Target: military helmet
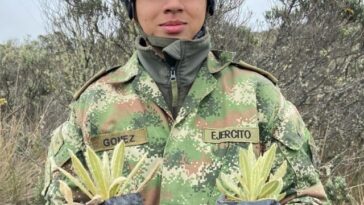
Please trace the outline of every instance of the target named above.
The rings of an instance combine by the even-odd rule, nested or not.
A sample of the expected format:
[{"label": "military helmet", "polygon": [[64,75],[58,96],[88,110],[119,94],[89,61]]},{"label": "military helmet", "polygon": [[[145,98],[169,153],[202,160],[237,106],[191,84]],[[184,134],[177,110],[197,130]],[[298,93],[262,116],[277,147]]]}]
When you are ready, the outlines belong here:
[{"label": "military helmet", "polygon": [[[134,18],[135,12],[135,0],[123,0],[128,13],[129,18],[132,19]],[[215,6],[215,0],[207,0],[207,11],[208,11],[210,15],[212,15],[214,14]]]}]

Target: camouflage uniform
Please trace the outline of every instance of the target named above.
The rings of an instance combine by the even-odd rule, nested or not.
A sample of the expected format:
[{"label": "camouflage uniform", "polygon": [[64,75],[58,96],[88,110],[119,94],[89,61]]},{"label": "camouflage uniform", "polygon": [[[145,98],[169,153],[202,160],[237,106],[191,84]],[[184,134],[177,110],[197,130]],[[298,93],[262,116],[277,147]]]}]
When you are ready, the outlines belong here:
[{"label": "camouflage uniform", "polygon": [[[312,161],[312,152],[313,140],[295,107],[283,97],[276,85],[276,80],[269,73],[244,63],[232,63],[225,53],[210,52],[201,67],[186,98],[176,118],[174,118],[155,82],[139,63],[135,53],[124,66],[105,71],[90,81],[78,99],[71,104],[71,114],[69,120],[55,131],[52,138],[46,170],[46,185],[44,191],[49,204],[60,204],[57,179],[61,178],[60,174],[52,168],[50,161],[54,161],[57,165],[67,167],[69,163],[68,149],[81,153],[87,144],[99,151],[112,149],[116,143],[122,140],[126,143],[126,174],[143,155],[147,154],[148,158],[142,170],[146,170],[158,159],[163,159],[163,165],[158,173],[142,192],[146,204],[174,205],[179,204],[214,204],[220,194],[215,186],[215,181],[221,171],[233,175],[237,170],[237,152],[239,148],[247,148],[249,143],[254,143],[256,152],[263,152],[270,147],[272,143],[277,143],[279,148],[274,168],[278,167],[286,159],[289,165],[288,172],[284,179],[284,191],[289,195],[301,197],[293,199],[289,203],[316,204],[316,197],[325,196],[319,178]],[[129,190],[135,190],[135,186],[142,180],[143,176],[139,175]]]}]

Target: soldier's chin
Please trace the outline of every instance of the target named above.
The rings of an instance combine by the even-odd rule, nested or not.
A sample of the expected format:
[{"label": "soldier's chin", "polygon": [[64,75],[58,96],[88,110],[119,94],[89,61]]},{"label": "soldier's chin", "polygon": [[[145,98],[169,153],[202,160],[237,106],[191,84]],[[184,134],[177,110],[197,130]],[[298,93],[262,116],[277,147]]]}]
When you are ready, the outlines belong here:
[{"label": "soldier's chin", "polygon": [[181,32],[167,32],[163,30],[161,32],[156,35],[157,36],[167,38],[179,39],[184,40],[190,40],[193,38],[191,37],[182,30]]}]

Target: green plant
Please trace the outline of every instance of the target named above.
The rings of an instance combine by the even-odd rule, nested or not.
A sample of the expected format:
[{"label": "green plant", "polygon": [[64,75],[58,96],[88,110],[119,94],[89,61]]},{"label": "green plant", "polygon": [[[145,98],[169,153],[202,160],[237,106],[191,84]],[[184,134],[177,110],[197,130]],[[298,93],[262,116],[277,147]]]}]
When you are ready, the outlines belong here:
[{"label": "green plant", "polygon": [[4,98],[0,98],[0,106],[7,104],[7,100]]},{"label": "green plant", "polygon": [[281,200],[286,195],[281,193],[283,186],[283,177],[286,173],[287,167],[287,163],[285,160],[272,176],[272,174],[270,174],[275,157],[277,147],[274,143],[270,149],[257,159],[254,153],[252,145],[249,146],[248,150],[244,149],[240,149],[239,154],[239,173],[231,179],[223,173],[217,178],[216,183],[218,190],[226,196],[227,200],[234,201],[253,201],[265,199]]},{"label": "green plant", "polygon": [[[59,167],[56,168],[67,177],[72,182],[85,194],[92,200],[88,204],[100,204],[104,201],[115,196],[119,196],[125,194],[130,181],[137,173],[146,157],[145,154],[135,166],[127,177],[122,176],[124,160],[125,144],[122,142],[115,147],[113,151],[111,162],[110,161],[107,152],[103,153],[102,159],[100,159],[91,147],[87,146],[86,151],[84,154],[86,159],[87,166],[89,171],[88,172],[81,162],[72,151],[69,151],[71,157],[73,170],[77,176],[77,178],[71,175],[70,173]],[[74,204],[73,199],[72,192],[68,185],[64,182],[60,180],[60,190],[68,204]],[[136,191],[136,192],[140,192],[148,181],[150,180],[162,162],[158,161]]]}]

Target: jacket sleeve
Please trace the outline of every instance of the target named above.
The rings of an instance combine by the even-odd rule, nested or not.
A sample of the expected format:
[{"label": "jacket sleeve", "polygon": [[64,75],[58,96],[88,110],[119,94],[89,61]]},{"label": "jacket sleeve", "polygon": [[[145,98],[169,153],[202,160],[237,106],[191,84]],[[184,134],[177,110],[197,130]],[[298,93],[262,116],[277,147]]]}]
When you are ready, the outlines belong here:
[{"label": "jacket sleeve", "polygon": [[286,194],[286,199],[281,203],[296,204],[327,204],[325,191],[319,179],[319,175],[314,164],[315,158],[315,148],[314,141],[303,121],[295,106],[284,98],[278,88],[270,82],[263,82],[258,89],[258,108],[262,112],[263,136],[267,136],[264,141],[266,146],[270,146],[270,143],[278,143],[278,149],[273,169],[278,168],[285,159],[288,163],[288,168],[287,173],[284,178],[284,185],[283,189]]},{"label": "jacket sleeve", "polygon": [[75,187],[75,186],[68,182],[65,178],[56,168],[56,166],[61,167],[69,171],[70,169],[70,158],[68,150],[74,151],[72,153],[80,154],[84,146],[83,143],[82,133],[81,130],[77,124],[74,112],[72,111],[69,119],[56,129],[52,132],[51,142],[49,146],[48,153],[45,170],[45,184],[43,189],[42,194],[45,198],[47,202],[46,204],[53,204],[55,205],[64,204],[63,198],[59,191],[59,180],[63,180],[67,182],[72,189],[75,201],[82,201],[83,196]]},{"label": "jacket sleeve", "polygon": [[285,188],[288,195],[292,194],[294,199],[289,201],[289,203],[315,204],[319,204],[324,203],[326,196],[325,192],[320,180],[318,172],[313,162],[316,161],[315,149],[314,141],[297,110],[293,104],[283,99],[282,105],[277,113],[277,117],[272,128],[273,139],[278,141],[280,151],[278,155],[282,160],[284,159],[288,161],[289,167],[289,171],[286,178]]}]

